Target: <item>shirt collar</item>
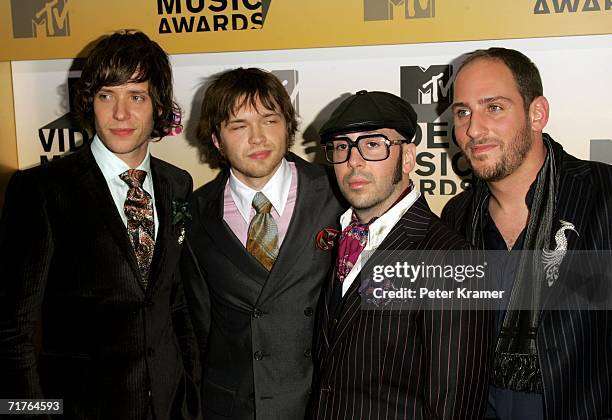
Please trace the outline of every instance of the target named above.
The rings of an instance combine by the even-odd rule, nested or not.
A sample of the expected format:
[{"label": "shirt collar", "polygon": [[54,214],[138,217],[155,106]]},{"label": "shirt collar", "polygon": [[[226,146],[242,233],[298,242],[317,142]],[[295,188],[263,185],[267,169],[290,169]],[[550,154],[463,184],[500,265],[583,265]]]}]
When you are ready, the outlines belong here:
[{"label": "shirt collar", "polygon": [[[124,172],[131,168],[122,160],[109,150],[107,148],[102,142],[96,134],[91,144],[91,150],[95,160],[107,181],[114,179]],[[147,148],[147,152],[145,157],[140,165],[136,169],[145,170],[150,177],[151,172],[150,167],[150,151],[148,146]]]},{"label": "shirt collar", "polygon": [[[365,249],[370,250],[376,249],[382,242],[397,223],[406,212],[420,196],[420,193],[415,186],[410,193],[370,224],[369,231],[368,242]],[[340,220],[341,226],[343,231],[350,223],[353,210],[352,207],[341,215]]]},{"label": "shirt collar", "polygon": [[[292,174],[290,166],[286,159],[283,158],[279,167],[272,177],[261,190],[261,191],[269,200],[280,217],[283,214],[289,193],[292,179]],[[252,201],[255,195],[258,191],[251,188],[240,181],[234,174],[232,169],[230,169],[229,187],[233,199],[238,209],[246,222],[249,223],[252,206]]]}]

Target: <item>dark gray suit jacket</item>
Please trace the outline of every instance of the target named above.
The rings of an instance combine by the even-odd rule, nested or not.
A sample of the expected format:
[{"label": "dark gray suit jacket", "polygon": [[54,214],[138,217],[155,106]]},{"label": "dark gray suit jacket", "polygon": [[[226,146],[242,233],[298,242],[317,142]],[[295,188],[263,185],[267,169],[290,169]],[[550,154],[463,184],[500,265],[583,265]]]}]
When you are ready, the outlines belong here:
[{"label": "dark gray suit jacket", "polygon": [[424,261],[417,255],[427,256],[428,263],[434,264],[452,260],[452,251],[467,250],[467,244],[461,237],[444,226],[428,207],[422,195],[406,212],[371,256],[338,305],[333,300],[333,272],[322,294],[320,307],[318,311],[315,368],[315,387],[312,394],[309,418],[316,419],[477,419],[483,417],[488,386],[489,354],[493,340],[492,314],[482,307],[469,304],[455,305],[446,304],[436,310],[399,306],[392,310],[385,307],[364,309],[365,291],[360,291],[363,276],[368,276],[374,264],[394,264],[400,260],[414,265]]},{"label": "dark gray suit jacket", "polygon": [[309,163],[290,153],[287,160],[295,162],[298,176],[297,198],[291,221],[275,264],[270,274],[252,257],[223,220],[223,194],[229,175],[229,170],[221,172],[216,179],[194,192],[191,209],[193,220],[187,234],[188,246],[184,254],[183,275],[186,293],[202,357],[203,369],[202,393],[205,419],[303,419],[310,389],[312,371],[311,348],[314,320],[314,311],[323,281],[332,263],[332,253],[315,248],[315,235],[324,227],[336,227],[338,217],[342,210],[331,189],[328,175],[322,167]]},{"label": "dark gray suit jacket", "polygon": [[[582,262],[572,261],[572,251],[599,250],[612,250],[612,167],[601,163],[580,160],[564,152],[561,164],[556,220],[571,221],[579,235],[567,234],[569,251],[561,266],[559,278],[547,292],[545,305],[554,300],[556,307],[564,310],[543,310],[537,334],[537,344],[540,367],[542,374],[545,418],[550,420],[612,419],[612,310],[585,311],[575,301],[576,295],[563,296],[567,291],[587,289],[592,280],[586,273],[563,275],[565,269],[582,266]],[[475,204],[473,188],[453,198],[444,209],[442,219],[453,228],[465,234],[467,226],[471,226],[473,215],[471,209]],[[593,299],[610,299],[610,286],[607,285],[607,296],[596,294]],[[562,147],[557,143],[553,142],[553,147]],[[561,226],[553,226],[553,233]]]},{"label": "dark gray suit jacket", "polygon": [[[148,288],[143,290],[133,248],[104,178],[87,146],[76,153],[45,165],[17,173],[10,181],[0,228],[0,398],[63,398],[65,419],[143,419],[152,411],[156,419],[189,419],[197,417],[199,405],[196,384],[200,373],[195,342],[178,270],[181,247],[177,240],[179,233],[172,223],[172,200],[186,201],[192,189],[191,177],[184,171],[155,158],[150,158],[159,226]],[[36,322],[42,326],[42,343],[38,359],[32,344]],[[191,406],[184,404],[187,397],[191,398]]]}]

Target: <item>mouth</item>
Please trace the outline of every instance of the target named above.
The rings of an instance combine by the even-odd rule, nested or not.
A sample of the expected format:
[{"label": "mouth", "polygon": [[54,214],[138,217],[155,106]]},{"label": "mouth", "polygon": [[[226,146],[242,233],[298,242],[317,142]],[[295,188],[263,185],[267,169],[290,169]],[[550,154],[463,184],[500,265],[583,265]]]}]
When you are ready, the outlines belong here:
[{"label": "mouth", "polygon": [[255,160],[259,160],[266,159],[269,155],[270,157],[271,151],[269,150],[260,150],[262,151],[257,151],[252,153],[248,155],[249,158]]},{"label": "mouth", "polygon": [[478,144],[470,147],[471,153],[475,156],[486,153],[499,146],[495,143],[485,143],[483,144]]},{"label": "mouth", "polygon": [[115,129],[110,129],[110,132],[114,135],[120,137],[125,137],[129,136],[134,133],[135,129],[129,128],[113,128]]},{"label": "mouth", "polygon": [[363,189],[366,185],[370,183],[371,182],[367,180],[362,178],[352,178],[347,181],[348,186],[353,190],[358,190]]}]

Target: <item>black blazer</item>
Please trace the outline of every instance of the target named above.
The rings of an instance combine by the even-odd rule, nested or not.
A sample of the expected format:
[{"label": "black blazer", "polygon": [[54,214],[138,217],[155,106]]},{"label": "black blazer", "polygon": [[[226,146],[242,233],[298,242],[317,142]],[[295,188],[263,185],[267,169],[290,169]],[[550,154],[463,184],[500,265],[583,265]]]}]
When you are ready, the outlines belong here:
[{"label": "black blazer", "polygon": [[[195,342],[177,269],[182,246],[178,243],[179,227],[172,224],[172,201],[186,201],[192,189],[192,179],[186,172],[155,158],[150,158],[159,226],[148,288],[142,288],[134,252],[105,180],[91,153],[88,145],[74,154],[42,166],[16,173],[10,182],[0,230],[0,398],[63,398],[65,419],[143,419],[152,412],[156,419],[189,419],[197,417],[199,404],[195,383],[200,379]],[[36,323],[42,327],[42,342],[38,358],[32,345]]]},{"label": "black blazer", "polygon": [[216,179],[194,192],[191,200],[193,220],[187,234],[183,275],[186,293],[202,357],[203,369],[202,390],[205,419],[299,419],[304,417],[312,375],[311,347],[314,321],[314,311],[322,283],[331,265],[332,253],[315,248],[315,234],[325,227],[336,227],[338,216],[342,210],[331,189],[328,175],[321,167],[307,162],[290,153],[287,160],[295,162],[298,176],[297,197],[291,221],[274,266],[269,274],[249,253],[223,220],[223,194],[229,175],[229,170],[221,172]]},{"label": "black blazer", "polygon": [[[560,183],[557,206],[557,219],[573,223],[579,235],[567,234],[569,251],[560,268],[560,277],[551,288],[548,299],[556,299],[555,307],[568,310],[543,310],[536,338],[540,365],[542,375],[545,418],[551,420],[612,419],[612,312],[608,310],[589,311],[579,309],[572,300],[553,295],[572,289],[576,290],[588,286],[588,276],[564,275],[564,267],[579,266],[578,262],[572,260],[571,251],[598,250],[612,250],[612,166],[600,163],[580,160],[564,152],[560,168]],[[453,198],[446,206],[442,215],[443,220],[459,232],[466,232],[466,226],[471,225],[473,215],[468,211],[473,201],[473,190],[469,190]],[[553,226],[554,233],[561,226]],[[561,146],[554,142],[555,147]],[[610,298],[608,289],[608,303]]]},{"label": "black blazer", "polygon": [[489,311],[477,310],[390,310],[386,309],[364,310],[360,286],[363,276],[376,261],[397,261],[407,250],[426,251],[431,263],[444,259],[448,251],[466,249],[467,245],[464,240],[444,226],[428,207],[425,199],[422,195],[407,211],[373,254],[349,288],[337,307],[332,298],[334,275],[332,274],[322,295],[318,315],[315,387],[312,394],[311,407],[311,419],[343,419],[477,419],[483,416],[485,407],[489,361],[488,355],[492,341],[492,318]]}]

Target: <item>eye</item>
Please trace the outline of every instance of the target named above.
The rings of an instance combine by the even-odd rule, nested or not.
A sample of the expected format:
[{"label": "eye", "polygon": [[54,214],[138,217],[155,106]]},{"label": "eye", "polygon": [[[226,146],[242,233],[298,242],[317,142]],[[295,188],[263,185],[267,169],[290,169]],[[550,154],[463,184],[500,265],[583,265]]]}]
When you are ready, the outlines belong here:
[{"label": "eye", "polygon": [[264,123],[267,125],[273,125],[277,123],[278,123],[278,118],[274,117],[269,118],[265,119]]},{"label": "eye", "polygon": [[366,148],[371,150],[375,150],[381,147],[383,143],[383,141],[376,139],[371,139],[373,140],[369,140],[365,141],[365,146]]},{"label": "eye", "polygon": [[132,98],[133,101],[138,103],[143,102],[144,102],[146,98],[142,95],[133,95]]},{"label": "eye", "polygon": [[491,104],[488,106],[488,110],[491,112],[496,113],[501,111],[504,109],[499,105],[495,104]]},{"label": "eye", "polygon": [[333,150],[338,151],[343,151],[347,149],[348,148],[348,144],[345,142],[335,142],[330,145]]},{"label": "eye", "polygon": [[110,100],[111,96],[110,94],[102,93],[98,93],[97,98],[101,101],[106,101]]},{"label": "eye", "polygon": [[471,113],[470,110],[461,108],[460,108],[455,111],[455,117],[458,118],[462,118],[467,117],[472,114]]}]

